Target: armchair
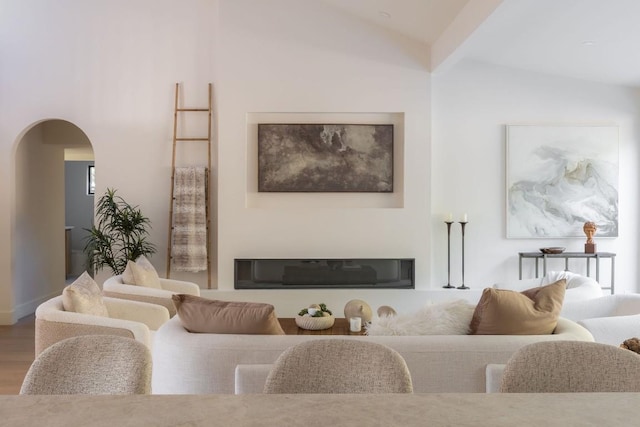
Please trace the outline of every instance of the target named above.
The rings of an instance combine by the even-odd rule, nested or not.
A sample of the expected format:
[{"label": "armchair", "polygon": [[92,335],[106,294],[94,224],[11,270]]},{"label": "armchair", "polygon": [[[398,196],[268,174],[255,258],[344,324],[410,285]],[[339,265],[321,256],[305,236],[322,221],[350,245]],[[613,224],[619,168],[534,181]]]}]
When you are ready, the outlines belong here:
[{"label": "armchair", "polygon": [[141,342],[151,349],[154,331],[170,319],[167,308],[158,305],[135,301],[104,297],[103,299],[109,313],[109,317],[105,317],[79,313],[64,310],[62,296],[57,296],[43,303],[36,309],[35,336],[35,352],[37,356],[45,349],[55,343],[67,338],[83,335],[116,335],[132,338]]},{"label": "armchair", "polygon": [[159,278],[161,289],[129,284],[125,284],[121,275],[117,275],[111,277],[104,282],[103,287],[103,295],[108,297],[139,301],[161,305],[167,308],[171,318],[176,314],[176,309],[172,300],[172,295],[177,294],[184,294],[200,296],[200,287],[195,283],[171,279],[167,279]]}]

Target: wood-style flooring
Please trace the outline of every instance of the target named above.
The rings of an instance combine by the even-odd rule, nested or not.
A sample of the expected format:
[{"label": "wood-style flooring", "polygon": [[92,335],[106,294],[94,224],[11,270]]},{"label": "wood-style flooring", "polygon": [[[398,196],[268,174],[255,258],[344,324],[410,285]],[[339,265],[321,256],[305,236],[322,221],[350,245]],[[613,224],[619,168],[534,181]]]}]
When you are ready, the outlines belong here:
[{"label": "wood-style flooring", "polygon": [[31,315],[19,320],[16,324],[10,326],[0,325],[0,394],[18,394],[20,390],[24,377],[34,359],[35,349],[34,339],[35,331],[35,316]]}]

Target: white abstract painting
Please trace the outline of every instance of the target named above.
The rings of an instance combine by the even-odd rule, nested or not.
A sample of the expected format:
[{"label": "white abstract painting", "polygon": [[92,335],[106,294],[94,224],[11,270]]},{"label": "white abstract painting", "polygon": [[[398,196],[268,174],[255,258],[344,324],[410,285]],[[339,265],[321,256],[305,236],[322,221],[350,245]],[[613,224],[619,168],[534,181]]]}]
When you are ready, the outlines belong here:
[{"label": "white abstract painting", "polygon": [[507,238],[558,238],[585,237],[582,227],[587,220],[596,223],[598,229],[595,237],[618,237],[618,175],[619,165],[618,126],[552,126],[508,125],[507,130],[507,163],[506,174],[507,196]]}]

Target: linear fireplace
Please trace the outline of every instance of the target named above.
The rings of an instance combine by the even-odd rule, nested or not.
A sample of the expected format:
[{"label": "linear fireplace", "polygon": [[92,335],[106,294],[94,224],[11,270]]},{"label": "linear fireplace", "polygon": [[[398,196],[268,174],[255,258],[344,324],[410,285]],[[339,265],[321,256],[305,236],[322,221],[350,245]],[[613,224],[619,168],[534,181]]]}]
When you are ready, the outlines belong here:
[{"label": "linear fireplace", "polygon": [[403,289],[411,289],[415,288],[414,274],[415,270],[415,260],[406,258],[396,259],[353,259],[349,258],[333,259],[315,259],[235,259],[234,289],[293,289],[316,288],[353,288],[386,289],[392,288]]}]

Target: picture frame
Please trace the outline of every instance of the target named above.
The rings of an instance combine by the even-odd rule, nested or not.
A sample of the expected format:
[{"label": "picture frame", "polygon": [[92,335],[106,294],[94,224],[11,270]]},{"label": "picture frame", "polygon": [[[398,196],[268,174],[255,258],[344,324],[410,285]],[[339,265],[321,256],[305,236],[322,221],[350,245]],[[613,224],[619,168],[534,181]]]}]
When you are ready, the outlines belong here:
[{"label": "picture frame", "polygon": [[617,126],[593,125],[506,125],[506,210],[507,238],[567,238],[584,237],[583,226],[585,222],[593,222],[598,226],[597,237],[618,237],[619,144],[618,139],[619,130]]},{"label": "picture frame", "polygon": [[394,126],[390,124],[340,124],[258,123],[258,192],[375,192],[386,193],[393,192],[394,162]]}]

